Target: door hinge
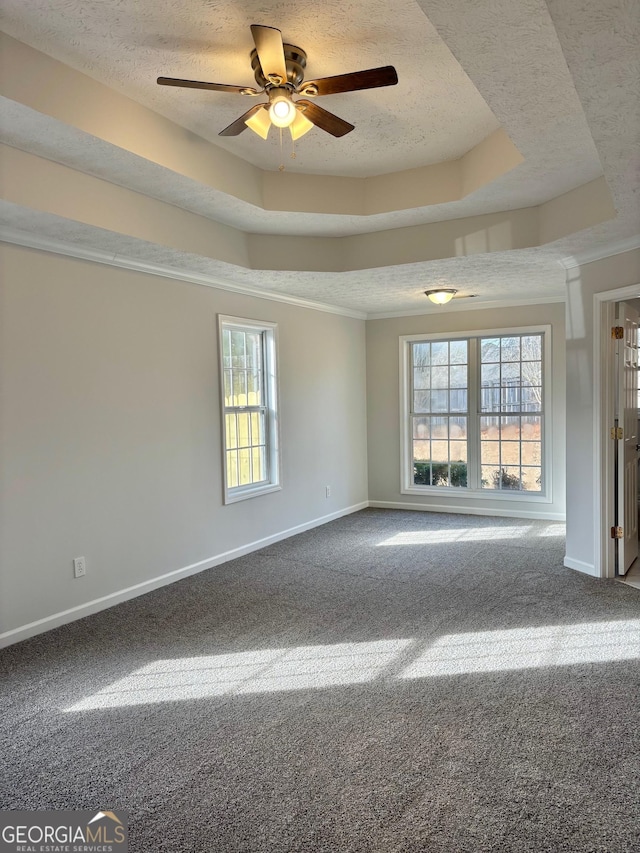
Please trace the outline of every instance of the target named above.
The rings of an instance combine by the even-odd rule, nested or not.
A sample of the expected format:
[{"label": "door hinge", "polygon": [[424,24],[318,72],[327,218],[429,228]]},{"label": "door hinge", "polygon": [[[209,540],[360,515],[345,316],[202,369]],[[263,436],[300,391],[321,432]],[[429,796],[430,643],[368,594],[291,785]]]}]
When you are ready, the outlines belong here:
[{"label": "door hinge", "polygon": [[610,435],[611,439],[616,440],[622,440],[624,436],[622,427],[612,427],[610,430]]},{"label": "door hinge", "polygon": [[611,539],[623,539],[624,536],[623,531],[623,527],[619,526],[615,526],[611,528]]},{"label": "door hinge", "polygon": [[624,326],[614,326],[611,330],[611,336],[613,339],[620,340],[624,339]]}]

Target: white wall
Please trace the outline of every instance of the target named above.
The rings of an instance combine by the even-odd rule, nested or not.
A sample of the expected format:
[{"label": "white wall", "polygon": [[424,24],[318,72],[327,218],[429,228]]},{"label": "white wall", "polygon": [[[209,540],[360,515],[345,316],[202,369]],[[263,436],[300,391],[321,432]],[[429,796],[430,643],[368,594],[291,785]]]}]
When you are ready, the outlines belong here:
[{"label": "white wall", "polygon": [[[369,501],[387,505],[432,509],[436,508],[492,514],[511,513],[528,517],[563,518],[565,510],[565,335],[564,304],[559,303],[510,308],[441,312],[418,316],[367,321],[367,395],[368,419]],[[548,324],[552,327],[552,376],[551,397],[553,462],[551,503],[466,497],[461,494],[451,497],[444,495],[408,495],[400,493],[400,412],[399,389],[399,336],[413,334],[450,333],[514,327]]]},{"label": "white wall", "polygon": [[599,563],[595,553],[594,432],[596,409],[594,398],[594,294],[640,284],[640,250],[634,250],[567,270],[567,436],[567,526],[566,565],[597,576],[601,574]]},{"label": "white wall", "polygon": [[[0,322],[0,642],[11,642],[112,603],[86,604],[142,583],[145,592],[157,577],[203,562],[202,569],[227,552],[366,502],[365,323],[359,320],[7,245],[1,247]],[[228,506],[222,506],[220,426],[217,350],[217,312],[279,323],[280,410],[283,476],[283,490]],[[72,558],[86,556],[87,576],[73,579]],[[15,630],[41,620],[46,621],[21,632]],[[332,485],[332,498],[325,498],[325,485]],[[73,607],[81,610],[55,618]]]},{"label": "white wall", "polygon": [[[400,494],[398,337],[405,334],[463,331],[551,323],[553,330],[553,503],[544,509],[562,515],[565,505],[565,306],[560,304],[444,313],[368,321],[365,395],[365,325],[362,321],[16,247],[2,246],[0,256],[0,644],[11,642],[116,602],[118,592],[140,584],[139,593],[153,587],[156,579],[186,567],[204,568],[229,552],[370,501],[399,505],[433,505],[434,499]],[[284,490],[224,508],[222,503],[219,400],[216,329],[217,312],[278,322]],[[593,294],[640,284],[640,251],[632,251],[568,271],[566,331],[566,424],[567,566],[594,571],[593,358]],[[457,499],[460,508],[500,512],[505,503]],[[81,554],[87,558],[87,578],[73,580],[71,560]],[[324,498],[326,484],[332,485],[332,498]],[[367,493],[367,420],[369,489]]]}]

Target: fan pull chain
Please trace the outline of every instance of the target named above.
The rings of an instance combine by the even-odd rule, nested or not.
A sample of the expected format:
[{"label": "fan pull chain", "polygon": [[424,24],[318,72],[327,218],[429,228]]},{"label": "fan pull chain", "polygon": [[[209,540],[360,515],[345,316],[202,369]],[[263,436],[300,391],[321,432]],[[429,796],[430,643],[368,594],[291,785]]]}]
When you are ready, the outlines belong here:
[{"label": "fan pull chain", "polygon": [[286,169],[283,162],[282,162],[284,158],[283,153],[283,129],[279,127],[280,139],[280,159],[281,161],[279,167],[279,171],[282,172]]},{"label": "fan pull chain", "polygon": [[292,150],[290,155],[291,159],[295,160],[297,155],[296,154],[296,140],[295,140],[292,135]]}]

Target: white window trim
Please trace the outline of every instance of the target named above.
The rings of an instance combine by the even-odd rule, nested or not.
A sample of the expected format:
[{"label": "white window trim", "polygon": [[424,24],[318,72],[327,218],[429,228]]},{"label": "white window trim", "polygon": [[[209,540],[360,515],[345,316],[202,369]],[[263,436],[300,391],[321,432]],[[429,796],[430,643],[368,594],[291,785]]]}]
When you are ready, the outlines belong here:
[{"label": "white window trim", "polygon": [[[552,472],[552,376],[551,363],[552,353],[551,324],[497,329],[484,329],[461,332],[446,332],[405,335],[399,337],[400,423],[400,493],[409,495],[438,496],[463,500],[472,499],[542,503],[549,504],[553,503]],[[416,486],[412,480],[413,461],[412,456],[410,405],[411,372],[410,355],[412,342],[463,340],[472,338],[543,333],[543,386],[544,400],[543,459],[544,489],[543,493],[508,491],[440,486]],[[479,413],[469,411],[469,442],[474,444],[469,455],[480,459],[480,438],[477,426]],[[477,390],[471,393],[471,386],[469,398],[477,403],[479,397]],[[472,382],[475,387],[477,376]]]},{"label": "white window trim", "polygon": [[[225,505],[234,503],[269,493],[281,490],[281,462],[280,455],[278,375],[277,371],[278,357],[278,325],[274,323],[218,314],[219,377],[220,395],[222,465],[223,500]],[[269,478],[266,482],[229,488],[227,482],[226,426],[225,421],[224,378],[223,328],[233,327],[255,330],[265,334],[264,372],[268,414],[267,419],[267,463]]]}]

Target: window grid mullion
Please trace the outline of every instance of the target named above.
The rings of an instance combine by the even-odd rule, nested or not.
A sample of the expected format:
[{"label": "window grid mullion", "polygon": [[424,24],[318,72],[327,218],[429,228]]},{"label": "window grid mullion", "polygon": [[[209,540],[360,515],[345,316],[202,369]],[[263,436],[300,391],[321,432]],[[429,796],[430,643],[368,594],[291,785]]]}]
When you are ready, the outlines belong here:
[{"label": "window grid mullion", "polygon": [[468,342],[468,357],[469,361],[468,380],[468,454],[467,473],[469,489],[480,489],[480,431],[479,427],[480,419],[479,411],[480,407],[480,360],[478,356],[478,338],[470,338]]},{"label": "window grid mullion", "polygon": [[408,430],[408,435],[406,435],[407,459],[407,468],[409,476],[408,484],[414,485],[414,448],[413,439],[415,432],[414,426],[416,417],[415,408],[414,366],[413,345],[411,344],[407,349],[409,384],[409,411],[410,415],[407,420]]}]

